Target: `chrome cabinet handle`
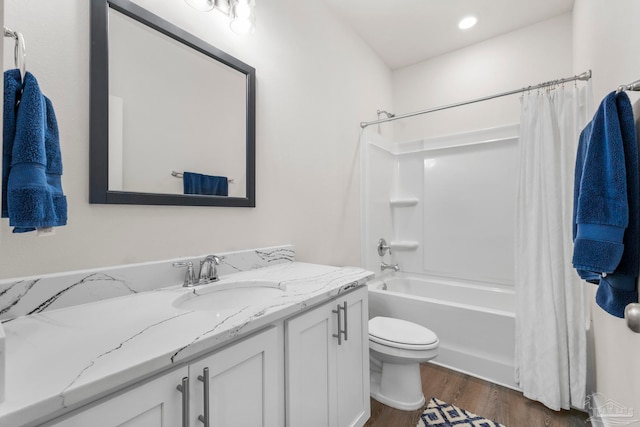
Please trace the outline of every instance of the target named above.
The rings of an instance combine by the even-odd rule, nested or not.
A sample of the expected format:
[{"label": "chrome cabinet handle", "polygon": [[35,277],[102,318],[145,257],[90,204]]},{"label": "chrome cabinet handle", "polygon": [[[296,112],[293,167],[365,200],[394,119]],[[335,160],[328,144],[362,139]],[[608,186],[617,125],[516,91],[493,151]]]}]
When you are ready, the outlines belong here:
[{"label": "chrome cabinet handle", "polygon": [[182,427],[189,427],[189,377],[183,377],[181,384],[176,387],[182,394]]},{"label": "chrome cabinet handle", "polygon": [[347,310],[347,301],[344,301],[343,305],[344,317],[344,331],[343,329],[344,336],[344,340],[346,341],[348,340],[347,335],[347,331],[348,327],[347,326],[347,319],[348,315]]},{"label": "chrome cabinet handle", "polygon": [[[342,345],[342,335],[344,335],[344,340],[347,341],[347,303],[348,302],[344,301],[343,305],[337,304],[337,310],[333,310],[331,311],[337,315],[337,321],[338,325],[337,326],[338,333],[331,336],[338,338],[338,345]],[[342,316],[339,314],[342,310],[344,313],[344,330],[343,327]]]},{"label": "chrome cabinet handle", "polygon": [[203,370],[203,374],[198,376],[197,379],[203,383],[204,391],[204,416],[199,414],[198,420],[202,422],[205,427],[209,427],[210,419],[209,393],[209,368],[205,367]]},{"label": "chrome cabinet handle", "polygon": [[332,336],[338,338],[338,345],[342,345],[342,323],[340,313],[340,312],[342,308],[338,303],[337,308],[337,310],[332,310],[332,313],[335,313],[337,316],[337,329],[338,333],[337,334],[333,334]]}]

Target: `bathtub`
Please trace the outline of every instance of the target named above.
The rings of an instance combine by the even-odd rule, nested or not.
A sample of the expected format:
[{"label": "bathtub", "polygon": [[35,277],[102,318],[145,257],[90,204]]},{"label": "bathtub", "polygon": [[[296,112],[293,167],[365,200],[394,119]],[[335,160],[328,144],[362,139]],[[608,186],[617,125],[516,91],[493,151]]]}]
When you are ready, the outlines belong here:
[{"label": "bathtub", "polygon": [[458,371],[518,390],[514,380],[515,318],[514,310],[515,302],[514,290],[507,287],[491,287],[402,273],[395,273],[390,276],[377,278],[369,282],[369,317],[382,316],[400,318],[425,326],[437,334],[440,341],[439,356],[430,362]]}]

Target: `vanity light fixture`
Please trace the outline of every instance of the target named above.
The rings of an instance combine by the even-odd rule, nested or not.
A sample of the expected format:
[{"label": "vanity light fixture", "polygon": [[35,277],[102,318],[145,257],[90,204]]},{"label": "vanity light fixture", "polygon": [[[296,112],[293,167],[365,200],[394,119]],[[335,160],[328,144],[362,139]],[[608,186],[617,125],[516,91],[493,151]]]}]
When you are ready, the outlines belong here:
[{"label": "vanity light fixture", "polygon": [[249,34],[255,32],[255,0],[231,0],[230,25],[231,30],[238,34]]},{"label": "vanity light fixture", "polygon": [[230,27],[233,32],[240,35],[249,34],[255,32],[255,0],[185,0],[185,2],[195,9],[204,12],[213,10],[217,10],[230,17]]},{"label": "vanity light fixture", "polygon": [[474,16],[468,16],[459,21],[458,26],[461,30],[464,30],[469,29],[476,25],[478,19]]}]

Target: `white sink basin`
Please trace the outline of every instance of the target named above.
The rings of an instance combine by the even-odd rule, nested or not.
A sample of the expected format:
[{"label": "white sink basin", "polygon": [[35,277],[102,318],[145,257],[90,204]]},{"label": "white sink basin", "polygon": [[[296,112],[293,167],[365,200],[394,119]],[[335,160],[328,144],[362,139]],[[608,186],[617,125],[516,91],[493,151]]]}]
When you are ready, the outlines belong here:
[{"label": "white sink basin", "polygon": [[177,298],[172,305],[177,308],[185,310],[198,310],[216,312],[220,313],[239,309],[251,305],[264,303],[271,299],[276,299],[285,295],[285,287],[278,282],[257,280],[253,281],[232,282],[203,285]]}]

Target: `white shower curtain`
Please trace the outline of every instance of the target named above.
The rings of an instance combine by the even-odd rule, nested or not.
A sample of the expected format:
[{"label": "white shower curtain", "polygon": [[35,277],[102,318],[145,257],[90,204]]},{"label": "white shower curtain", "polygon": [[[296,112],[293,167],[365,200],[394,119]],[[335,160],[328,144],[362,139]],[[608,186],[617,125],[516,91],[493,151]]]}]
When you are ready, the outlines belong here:
[{"label": "white shower curtain", "polygon": [[584,406],[586,378],[585,284],[581,282],[572,265],[572,220],[574,167],[579,133],[588,121],[587,113],[591,113],[589,88],[579,88],[571,84],[566,86],[524,94],[522,101],[520,135],[519,174],[517,183],[515,276],[516,296],[516,330],[515,377],[525,396],[541,402],[553,410],[569,409],[570,405],[580,408]]}]

